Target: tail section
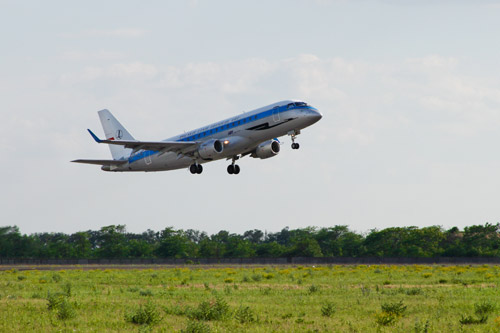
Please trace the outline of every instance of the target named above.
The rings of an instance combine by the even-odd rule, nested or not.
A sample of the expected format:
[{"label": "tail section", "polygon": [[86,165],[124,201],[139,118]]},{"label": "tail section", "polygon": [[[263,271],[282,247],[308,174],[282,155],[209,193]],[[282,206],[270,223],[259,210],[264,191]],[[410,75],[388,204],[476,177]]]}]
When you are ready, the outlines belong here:
[{"label": "tail section", "polygon": [[[121,124],[111,113],[109,110],[105,109],[98,112],[103,129],[107,140],[135,140],[132,136]],[[114,160],[119,160],[130,157],[132,150],[119,145],[109,145],[112,156]]]}]

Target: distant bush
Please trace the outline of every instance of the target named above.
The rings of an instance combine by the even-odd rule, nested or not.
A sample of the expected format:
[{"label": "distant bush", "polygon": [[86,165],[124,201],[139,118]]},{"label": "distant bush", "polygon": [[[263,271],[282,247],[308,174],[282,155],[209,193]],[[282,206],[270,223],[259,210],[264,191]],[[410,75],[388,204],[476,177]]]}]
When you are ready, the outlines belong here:
[{"label": "distant bush", "polygon": [[149,289],[145,289],[147,290],[140,290],[139,293],[140,296],[153,296],[153,292]]},{"label": "distant bush", "polygon": [[397,316],[391,313],[381,312],[380,313],[376,313],[375,318],[377,324],[383,326],[389,326],[395,324],[395,323],[397,320]]},{"label": "distant bush", "polygon": [[262,280],[262,275],[260,274],[254,274],[251,276],[252,280],[253,280],[257,282]]},{"label": "distant bush", "polygon": [[487,322],[488,316],[484,315],[477,318],[471,315],[462,315],[460,321],[459,319],[460,324],[464,325],[479,324],[483,324]]},{"label": "distant bush", "polygon": [[219,320],[226,319],[229,315],[229,306],[220,296],[216,296],[215,300],[201,302],[196,309],[192,310],[188,315],[191,319],[202,320],[208,320],[206,321],[215,320]]},{"label": "distant bush", "polygon": [[321,289],[317,286],[313,284],[314,285],[309,286],[308,291],[309,294],[316,293]]},{"label": "distant bush", "polygon": [[184,330],[181,330],[181,333],[208,333],[211,331],[209,326],[205,323],[199,321],[192,320],[188,321],[187,326]]},{"label": "distant bush", "polygon": [[407,308],[408,307],[404,305],[402,300],[398,302],[389,303],[385,303],[381,305],[382,311],[384,312],[393,314],[397,316],[403,316]]},{"label": "distant bush", "polygon": [[236,310],[235,315],[235,319],[242,324],[256,321],[255,315],[252,309],[248,306],[241,306]]},{"label": "distant bush", "polygon": [[62,279],[61,275],[57,274],[59,273],[54,273],[52,276],[52,280],[57,283],[61,281]]},{"label": "distant bush", "polygon": [[57,313],[57,317],[62,320],[70,319],[75,317],[76,313],[73,306],[67,299],[63,299],[63,300],[58,306]]},{"label": "distant bush", "polygon": [[58,292],[56,293],[50,293],[49,291],[47,298],[47,307],[49,311],[56,311],[58,319],[64,320],[72,318],[76,316],[76,313],[72,304],[69,302],[68,297],[65,293]]},{"label": "distant bush", "polygon": [[475,313],[480,316],[483,315],[487,315],[494,311],[495,311],[496,307],[495,304],[485,301],[481,303],[477,303],[474,305],[475,311]]},{"label": "distant bush", "polygon": [[326,304],[322,306],[321,310],[322,316],[329,317],[331,317],[335,312],[335,308],[333,303],[327,302]]},{"label": "distant bush", "polygon": [[138,309],[125,315],[125,320],[128,322],[141,325],[153,325],[157,323],[161,320],[160,314],[156,308],[156,305],[149,301],[144,305],[140,305]]}]

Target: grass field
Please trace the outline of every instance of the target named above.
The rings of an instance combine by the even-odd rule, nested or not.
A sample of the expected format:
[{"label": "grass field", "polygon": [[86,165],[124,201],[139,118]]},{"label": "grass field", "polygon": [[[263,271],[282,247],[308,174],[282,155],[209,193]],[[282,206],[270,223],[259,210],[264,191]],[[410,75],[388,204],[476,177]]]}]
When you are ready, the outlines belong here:
[{"label": "grass field", "polygon": [[44,271],[34,270],[18,271],[14,269],[0,272],[0,332],[44,331],[57,332],[147,331],[162,332],[180,331],[189,332],[400,332],[500,332],[500,266],[364,266],[301,266],[204,268],[193,265],[180,268],[82,270],[76,269]]}]

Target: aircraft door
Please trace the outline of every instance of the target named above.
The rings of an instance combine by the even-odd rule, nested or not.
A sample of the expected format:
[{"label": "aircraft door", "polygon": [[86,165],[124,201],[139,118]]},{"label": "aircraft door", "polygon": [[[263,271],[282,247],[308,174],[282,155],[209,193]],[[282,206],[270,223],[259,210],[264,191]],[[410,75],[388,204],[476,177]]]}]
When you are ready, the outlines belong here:
[{"label": "aircraft door", "polygon": [[150,165],[152,162],[151,156],[151,152],[147,151],[149,152],[146,152],[146,154],[145,159],[144,157],[145,163],[146,165]]},{"label": "aircraft door", "polygon": [[280,120],[279,109],[280,108],[277,108],[273,110],[273,118],[274,122],[278,122]]}]

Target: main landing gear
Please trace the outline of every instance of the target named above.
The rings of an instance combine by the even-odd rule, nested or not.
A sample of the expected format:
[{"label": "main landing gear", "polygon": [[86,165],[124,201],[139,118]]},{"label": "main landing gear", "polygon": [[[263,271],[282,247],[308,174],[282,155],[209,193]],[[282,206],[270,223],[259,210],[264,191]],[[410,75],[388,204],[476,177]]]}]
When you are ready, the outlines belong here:
[{"label": "main landing gear", "polygon": [[192,174],[201,174],[203,170],[203,169],[202,165],[194,163],[194,164],[191,165],[189,169]]},{"label": "main landing gear", "polygon": [[295,130],[289,133],[290,137],[291,136],[292,141],[291,148],[294,149],[299,149],[300,147],[299,143],[295,143],[295,140],[296,136],[300,134],[300,131],[295,131]]},{"label": "main landing gear", "polygon": [[232,164],[227,167],[227,172],[230,174],[239,174],[240,172],[240,168],[237,164],[236,166],[235,162],[240,157],[236,156],[232,158]]}]

